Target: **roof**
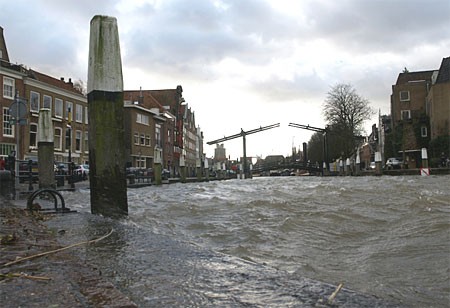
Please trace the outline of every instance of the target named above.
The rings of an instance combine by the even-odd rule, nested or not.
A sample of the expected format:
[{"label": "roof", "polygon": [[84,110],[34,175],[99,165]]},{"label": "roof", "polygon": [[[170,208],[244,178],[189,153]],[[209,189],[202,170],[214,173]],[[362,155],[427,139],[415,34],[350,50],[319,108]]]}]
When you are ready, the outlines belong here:
[{"label": "roof", "polygon": [[124,91],[124,100],[128,100],[135,101],[139,102],[143,106],[149,109],[154,108],[158,108],[162,113],[164,110],[164,108],[160,102],[152,95],[151,90],[128,90]]},{"label": "roof", "polygon": [[411,81],[420,81],[424,80],[427,81],[431,81],[432,73],[433,75],[434,70],[430,70],[428,71],[424,71],[410,72],[400,73],[397,79],[396,85],[403,84],[405,84]]},{"label": "roof", "polygon": [[449,82],[450,80],[450,57],[446,57],[448,58],[443,58],[439,71],[438,76],[436,80],[436,83],[442,83]]},{"label": "roof", "polygon": [[83,93],[81,92],[73,86],[71,79],[67,82],[64,81],[64,79],[57,79],[55,78],[30,69],[29,71],[28,69],[28,77],[47,84],[60,88],[64,89],[71,92],[83,95]]}]

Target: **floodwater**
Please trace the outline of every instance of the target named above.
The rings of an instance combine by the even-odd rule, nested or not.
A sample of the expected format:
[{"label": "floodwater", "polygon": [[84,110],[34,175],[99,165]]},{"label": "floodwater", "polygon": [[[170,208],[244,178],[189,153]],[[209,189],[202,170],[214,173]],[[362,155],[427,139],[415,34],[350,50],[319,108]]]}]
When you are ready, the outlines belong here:
[{"label": "floodwater", "polygon": [[450,175],[423,177],[418,176],[346,177],[274,177],[156,186],[128,190],[129,217],[119,221],[90,215],[89,191],[65,192],[66,205],[79,213],[61,216],[49,221],[50,227],[63,228],[67,231],[60,239],[68,244],[101,236],[112,229],[116,232],[100,243],[76,250],[78,255],[99,268],[105,276],[111,277],[119,288],[141,307],[166,306],[200,307],[209,306],[241,306],[260,307],[271,306],[308,307],[318,305],[342,282],[346,289],[336,299],[338,305],[349,307],[395,306],[416,307],[450,307]]}]

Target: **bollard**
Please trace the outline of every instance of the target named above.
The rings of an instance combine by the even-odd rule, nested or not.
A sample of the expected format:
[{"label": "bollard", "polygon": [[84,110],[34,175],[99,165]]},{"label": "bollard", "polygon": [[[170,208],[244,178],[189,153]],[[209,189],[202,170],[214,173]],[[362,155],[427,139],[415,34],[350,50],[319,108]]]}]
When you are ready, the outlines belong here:
[{"label": "bollard", "polygon": [[422,166],[420,170],[421,175],[424,176],[429,176],[430,174],[430,170],[428,166],[428,161],[427,150],[426,148],[422,148],[421,151],[422,162]]},{"label": "bollard", "polygon": [[347,158],[346,161],[346,172],[345,172],[347,176],[351,175],[351,171],[350,158]]},{"label": "bollard", "polygon": [[375,175],[382,175],[382,164],[381,153],[379,152],[375,152]]},{"label": "bollard", "polygon": [[179,161],[180,167],[180,179],[181,183],[186,183],[186,169],[184,157],[180,157],[180,163]]},{"label": "bollard", "polygon": [[89,151],[91,210],[92,214],[101,214],[106,216],[119,217],[128,214],[127,191],[125,168],[126,164],[123,107],[123,84],[122,67],[117,22],[114,17],[95,15],[90,22],[90,33],[87,89],[89,124]]},{"label": "bollard", "polygon": [[39,188],[55,188],[54,156],[54,136],[53,125],[51,113],[51,110],[47,108],[42,108],[39,110],[38,131],[38,159],[39,181]]},{"label": "bollard", "polygon": [[355,175],[358,176],[360,175],[360,159],[359,150],[357,154],[356,160]]},{"label": "bollard", "polygon": [[342,176],[344,172],[344,168],[343,161],[341,158],[339,161],[339,175]]},{"label": "bollard", "polygon": [[208,161],[209,160],[205,159],[204,166],[205,177],[205,181],[207,181],[208,183],[209,179],[209,166]]}]

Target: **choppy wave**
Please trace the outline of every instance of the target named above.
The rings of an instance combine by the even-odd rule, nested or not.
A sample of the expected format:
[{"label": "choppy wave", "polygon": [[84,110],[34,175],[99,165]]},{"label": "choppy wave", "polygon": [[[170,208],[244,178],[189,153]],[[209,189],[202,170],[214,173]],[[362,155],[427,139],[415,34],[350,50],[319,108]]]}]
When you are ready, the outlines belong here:
[{"label": "choppy wave", "polygon": [[[250,180],[235,180],[147,187],[129,191],[129,217],[124,223],[136,229],[170,237],[231,256],[279,269],[295,275],[337,284],[342,282],[351,289],[398,301],[410,307],[444,307],[450,303],[450,204],[450,176],[414,177],[384,177],[279,177],[257,178]],[[137,247],[143,248],[134,252],[133,258],[139,260],[148,257],[145,237],[134,237],[128,233],[126,242],[138,242]],[[69,193],[64,196],[76,209],[83,210],[89,197],[88,191],[77,195]],[[139,268],[139,261],[129,261]]]}]

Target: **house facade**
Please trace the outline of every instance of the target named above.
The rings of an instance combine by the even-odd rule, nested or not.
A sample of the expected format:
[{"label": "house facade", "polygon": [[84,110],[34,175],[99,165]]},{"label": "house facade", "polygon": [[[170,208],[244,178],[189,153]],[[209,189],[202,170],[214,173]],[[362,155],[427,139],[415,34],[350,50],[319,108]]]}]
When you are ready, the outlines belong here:
[{"label": "house facade", "polygon": [[[1,51],[0,68],[0,81],[2,85],[0,89],[0,114],[2,121],[0,129],[0,156],[5,157],[15,152],[18,160],[26,160],[33,157],[37,157],[38,137],[38,128],[39,110],[43,107],[51,110],[52,119],[54,130],[54,162],[68,162],[70,157],[71,161],[79,164],[88,162],[88,120],[87,99],[80,89],[74,85],[70,78],[67,82],[63,78],[57,79],[33,70],[29,69],[24,66],[10,63],[3,35],[3,31],[1,28],[0,47]],[[18,117],[10,112],[17,109],[11,109],[12,104],[26,109],[23,115]],[[20,100],[20,105],[16,102]]]},{"label": "house facade", "polygon": [[450,103],[449,58],[444,58],[442,62],[439,70],[435,70],[412,72],[407,71],[400,73],[397,79],[396,84],[392,86],[391,103],[391,119],[392,131],[389,140],[386,140],[385,149],[393,155],[403,158],[405,167],[412,168],[418,168],[421,164],[421,148],[430,148],[430,142],[439,137],[449,138],[450,134],[449,127],[450,109]]}]

